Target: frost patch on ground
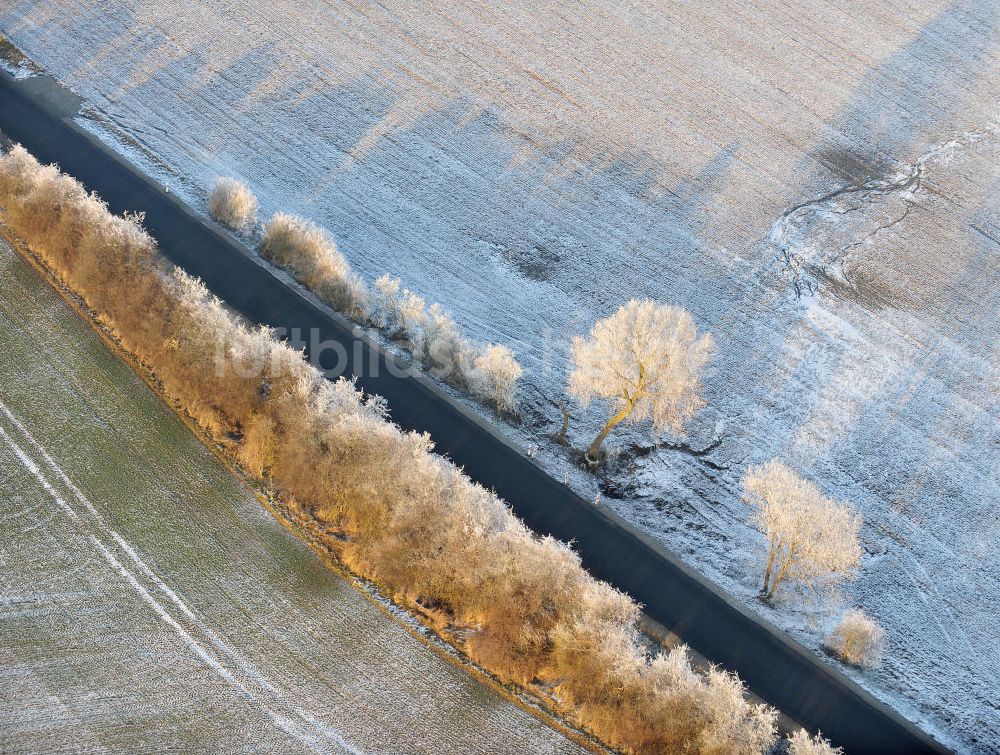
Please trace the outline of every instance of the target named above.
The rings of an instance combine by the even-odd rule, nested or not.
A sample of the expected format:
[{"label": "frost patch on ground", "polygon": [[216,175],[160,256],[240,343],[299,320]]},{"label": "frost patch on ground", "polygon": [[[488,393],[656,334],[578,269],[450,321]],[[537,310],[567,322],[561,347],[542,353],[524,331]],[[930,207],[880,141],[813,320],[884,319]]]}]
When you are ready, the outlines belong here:
[{"label": "frost patch on ground", "polygon": [[[871,306],[893,305],[902,302],[878,301],[876,292],[865,286],[865,281],[853,268],[851,253],[857,246],[874,244],[879,234],[906,220],[912,211],[919,209],[926,171],[935,165],[946,166],[962,151],[984,140],[995,138],[1000,125],[992,123],[985,127],[935,145],[922,154],[911,164],[899,168],[888,178],[876,178],[839,188],[820,197],[796,205],[783,213],[772,225],[768,240],[792,276],[792,284],[797,298],[812,297],[825,285],[833,286],[839,293],[846,293]],[[849,219],[843,217],[857,213]]]}]

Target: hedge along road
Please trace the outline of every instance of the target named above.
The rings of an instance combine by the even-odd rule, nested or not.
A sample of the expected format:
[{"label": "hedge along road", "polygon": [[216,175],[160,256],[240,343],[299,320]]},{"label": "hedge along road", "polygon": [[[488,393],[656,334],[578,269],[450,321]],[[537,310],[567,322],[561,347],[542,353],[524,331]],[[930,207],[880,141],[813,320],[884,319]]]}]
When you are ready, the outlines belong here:
[{"label": "hedge along road", "polygon": [[588,571],[641,601],[647,615],[676,633],[692,648],[714,662],[739,673],[755,693],[809,729],[818,730],[851,753],[898,753],[947,752],[940,744],[766,622],[749,614],[672,555],[603,508],[594,506],[545,473],[499,433],[456,404],[424,377],[403,375],[387,367],[386,355],[343,318],[331,314],[279,279],[230,237],[218,230],[76,124],[66,91],[46,76],[18,80],[0,70],[0,130],[45,162],[54,162],[106,201],[113,212],[145,212],[145,225],[166,257],[203,281],[218,296],[250,320],[294,333],[294,328],[344,346],[339,355],[328,348],[319,361],[327,369],[338,360],[344,374],[358,376],[358,387],[386,398],[394,421],[404,428],[429,432],[439,452],[447,455],[479,483],[496,491],[532,529],[573,543]]}]

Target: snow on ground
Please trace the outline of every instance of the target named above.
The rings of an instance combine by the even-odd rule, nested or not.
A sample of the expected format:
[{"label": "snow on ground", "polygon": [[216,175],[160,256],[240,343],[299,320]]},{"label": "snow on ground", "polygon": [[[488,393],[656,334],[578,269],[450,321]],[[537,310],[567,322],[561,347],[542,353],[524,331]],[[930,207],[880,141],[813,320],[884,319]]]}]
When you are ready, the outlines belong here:
[{"label": "snow on ground", "polygon": [[[512,344],[527,370],[519,440],[543,444],[539,462],[649,531],[722,586],[817,650],[838,601],[811,599],[764,610],[755,603],[758,537],[747,527],[738,484],[746,465],[780,455],[817,480],[827,494],[851,500],[865,515],[863,574],[842,598],[874,615],[888,629],[889,653],[880,671],[850,673],[877,695],[963,751],[1000,750],[1000,628],[998,340],[1000,273],[998,7],[995,0],[885,4],[794,2],[485,3],[171,2],[9,0],[0,13],[0,31],[89,102],[86,125],[198,207],[216,174],[237,174],[257,191],[267,213],[279,208],[308,216],[332,230],[351,264],[370,280],[387,271],[450,311],[472,336]],[[708,403],[686,438],[652,448],[642,433],[618,436],[623,455],[599,484],[542,441],[557,426],[567,339],[635,295],[687,306],[719,343],[706,388]],[[597,416],[575,412],[571,438],[581,446],[597,431]]]},{"label": "snow on ground", "polygon": [[576,745],[440,656],[326,566],[306,546],[281,527],[184,426],[17,255],[0,242],[0,548],[0,750],[6,753],[82,750],[89,752],[193,751],[208,752],[578,752]]}]

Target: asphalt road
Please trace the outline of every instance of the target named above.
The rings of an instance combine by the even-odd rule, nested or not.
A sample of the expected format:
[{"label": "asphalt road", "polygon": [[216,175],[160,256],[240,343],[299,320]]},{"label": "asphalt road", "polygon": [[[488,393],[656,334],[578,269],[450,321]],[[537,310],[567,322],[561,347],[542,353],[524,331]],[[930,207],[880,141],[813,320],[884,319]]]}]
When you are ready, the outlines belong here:
[{"label": "asphalt road", "polygon": [[818,730],[851,753],[900,753],[945,752],[944,748],[844,676],[829,668],[775,628],[748,614],[676,558],[629,527],[601,507],[596,507],[544,473],[521,451],[420,377],[393,377],[385,367],[385,355],[367,344],[359,356],[379,361],[378,376],[355,369],[352,328],[346,320],[329,315],[250,258],[239,245],[191,211],[63,115],[65,106],[36,83],[29,88],[0,72],[0,129],[45,162],[53,162],[104,198],[113,212],[145,212],[145,224],[167,258],[203,280],[213,292],[253,321],[287,329],[315,329],[320,337],[348,344],[345,372],[359,374],[358,387],[385,397],[399,426],[429,432],[439,452],[449,456],[477,481],[499,493],[534,531],[573,541],[588,571],[625,591],[643,604],[648,615],[670,629],[704,657],[738,672],[756,694],[812,730]]}]

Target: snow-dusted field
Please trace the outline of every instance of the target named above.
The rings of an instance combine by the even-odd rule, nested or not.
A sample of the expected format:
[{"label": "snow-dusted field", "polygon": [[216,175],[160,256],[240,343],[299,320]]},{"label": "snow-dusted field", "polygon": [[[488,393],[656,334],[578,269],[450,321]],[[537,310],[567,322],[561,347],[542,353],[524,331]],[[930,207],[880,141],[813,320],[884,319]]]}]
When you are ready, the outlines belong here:
[{"label": "snow-dusted field", "polygon": [[[907,715],[963,751],[1000,751],[1000,369],[1000,140],[1000,8],[995,0],[920,3],[774,2],[403,3],[268,2],[8,0],[0,5],[0,31],[89,102],[87,125],[198,207],[216,174],[239,175],[259,193],[264,210],[288,209],[328,226],[354,268],[370,279],[388,271],[451,311],[471,336],[512,344],[527,369],[521,441],[543,443],[539,461],[592,497],[600,487],[545,444],[542,435],[557,426],[566,340],[634,295],[682,304],[718,339],[704,409],[686,440],[651,449],[642,434],[619,437],[626,454],[603,485],[603,500],[679,552],[720,585],[755,606],[757,536],[747,527],[738,482],[746,466],[779,455],[818,481],[825,493],[853,501],[865,515],[863,573],[844,598],[877,618],[888,629],[889,649],[881,670],[851,675]],[[796,602],[761,611],[814,649],[837,612],[826,604]],[[596,432],[596,415],[576,413],[571,437],[580,446]]]},{"label": "snow-dusted field", "polygon": [[578,752],[577,746],[438,655],[322,563],[314,553],[283,529],[24,262],[0,242],[0,700],[0,751],[6,752],[238,752]]}]

